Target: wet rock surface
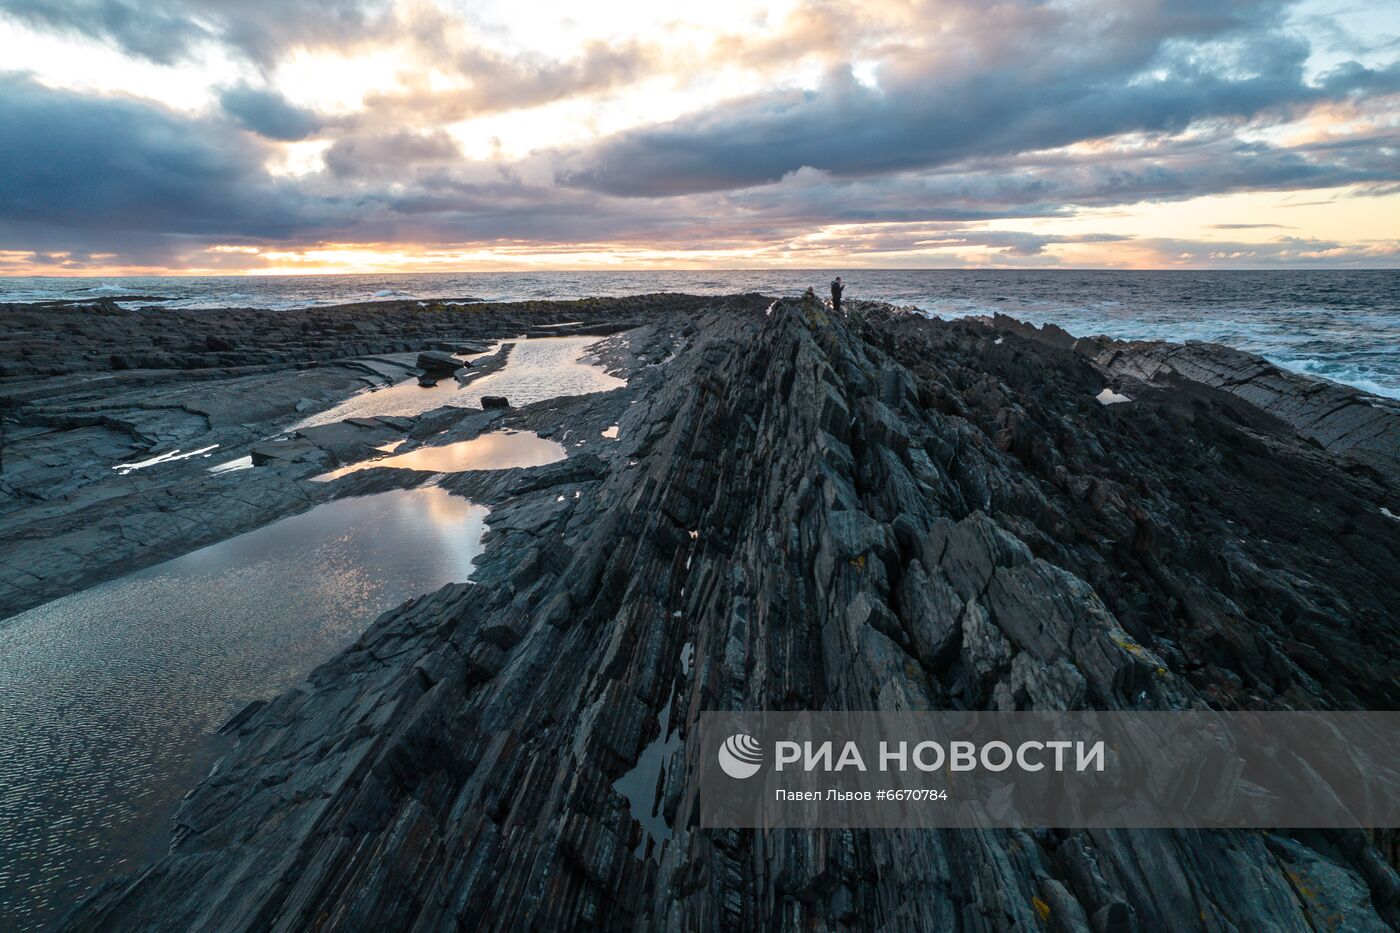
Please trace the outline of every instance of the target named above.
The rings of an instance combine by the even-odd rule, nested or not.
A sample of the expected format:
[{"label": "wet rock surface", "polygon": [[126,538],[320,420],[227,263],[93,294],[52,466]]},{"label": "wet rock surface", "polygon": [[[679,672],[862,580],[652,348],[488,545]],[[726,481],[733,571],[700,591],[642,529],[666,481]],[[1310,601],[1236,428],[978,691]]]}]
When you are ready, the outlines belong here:
[{"label": "wet rock surface", "polygon": [[448,376],[465,365],[464,361],[458,359],[450,354],[437,351],[427,351],[418,355],[416,362],[418,368],[424,370],[425,374],[431,376]]},{"label": "wet rock surface", "polygon": [[[853,300],[844,316],[756,295],[725,299],[655,299],[594,352],[628,387],[489,412],[448,409],[300,438],[337,463],[394,426],[409,438],[400,451],[511,427],[557,439],[570,456],[542,467],[451,474],[436,481],[493,509],[473,583],[450,586],[384,614],[348,651],[316,670],[302,687],[246,710],[225,728],[235,747],[181,806],[169,855],[97,891],[61,924],[71,930],[415,929],[728,929],[1384,930],[1400,922],[1400,883],[1382,848],[1361,833],[1114,831],[698,831],[684,736],[705,709],[1300,709],[1395,708],[1400,698],[1400,524],[1400,500],[1384,427],[1325,440],[1270,399],[1190,368],[1166,345],[1104,351],[1000,321],[934,322]],[[301,497],[350,495],[429,481],[427,474],[377,468],[310,485],[313,463],[258,468],[270,515]],[[645,754],[660,755],[648,827],[615,785]],[[601,300],[559,310],[561,323],[625,316]],[[1100,405],[1106,375],[1131,381],[1129,404]],[[1236,357],[1192,347],[1218,371],[1238,370]],[[129,496],[179,496],[161,487]]]},{"label": "wet rock surface", "polygon": [[[610,302],[540,302],[422,307],[416,302],[391,302],[297,311],[222,310],[212,311],[123,310],[111,302],[0,306],[0,613],[0,619],[51,598],[201,546],[315,504],[317,495],[298,482],[306,464],[328,462],[325,445],[290,426],[358,392],[414,378],[418,354],[441,349],[482,353],[493,343],[554,321],[588,321],[602,334],[638,324],[651,299],[644,297]],[[251,454],[259,468],[205,480],[200,469]],[[499,369],[506,358],[493,354],[457,376],[460,385]],[[374,442],[371,429],[358,430],[366,443]],[[169,453],[179,458],[141,465]]]}]

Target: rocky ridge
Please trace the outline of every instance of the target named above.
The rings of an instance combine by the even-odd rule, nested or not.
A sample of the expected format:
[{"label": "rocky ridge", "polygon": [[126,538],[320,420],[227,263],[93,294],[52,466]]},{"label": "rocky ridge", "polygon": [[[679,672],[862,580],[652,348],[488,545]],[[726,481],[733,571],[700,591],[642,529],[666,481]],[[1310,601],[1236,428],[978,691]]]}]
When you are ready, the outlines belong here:
[{"label": "rocky ridge", "polygon": [[[418,444],[460,439],[502,424],[593,439],[566,460],[539,468],[448,475],[442,485],[492,507],[486,551],[470,584],[450,586],[383,615],[353,647],[274,702],[252,706],[226,727],[236,746],[180,808],[171,854],[129,879],[107,885],[67,917],[65,929],[874,929],[1235,930],[1388,929],[1400,923],[1400,879],[1362,833],[1117,831],[697,831],[684,736],[702,709],[1298,709],[1395,708],[1400,696],[1400,524],[1390,422],[1325,430],[1295,402],[1334,391],[1263,373],[1258,360],[1199,347],[1082,345],[1005,321],[935,322],[858,301],[840,318],[815,305],[745,296],[677,306],[655,299],[644,324],[600,345],[600,357],[631,380],[625,389],[498,412],[433,411],[405,426]],[[371,468],[328,484],[328,496],[428,481],[429,476]],[[650,795],[616,790],[647,749],[661,751]],[[1094,399],[1110,378],[1129,382],[1130,404],[1103,406]],[[595,440],[616,423],[618,440]]]},{"label": "rocky ridge", "polygon": [[1040,329],[998,314],[993,325],[1047,345],[1070,350],[1091,360],[1105,375],[1130,383],[1189,390],[1196,385],[1227,392],[1282,420],[1298,434],[1330,453],[1386,474],[1392,481],[1400,477],[1400,401],[1369,395],[1349,387],[1284,370],[1259,357],[1221,345],[1190,341],[1183,344],[1119,341],[1104,337],[1075,338],[1053,325]]}]

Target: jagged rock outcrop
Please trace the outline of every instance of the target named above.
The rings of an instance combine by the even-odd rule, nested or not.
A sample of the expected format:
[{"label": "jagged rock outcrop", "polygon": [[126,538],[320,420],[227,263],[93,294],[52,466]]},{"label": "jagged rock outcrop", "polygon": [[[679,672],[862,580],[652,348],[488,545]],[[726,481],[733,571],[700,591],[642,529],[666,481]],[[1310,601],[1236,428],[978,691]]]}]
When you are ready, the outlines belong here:
[{"label": "jagged rock outcrop", "polygon": [[[246,711],[227,727],[236,747],[181,808],[171,854],[130,878],[107,885],[64,921],[68,930],[465,929],[1313,930],[1383,930],[1400,921],[1400,881],[1361,833],[1116,831],[698,831],[685,734],[703,709],[1394,708],[1400,699],[1400,527],[1379,508],[1400,509],[1386,473],[1355,471],[1227,387],[1157,388],[1147,372],[1133,405],[1099,406],[1105,362],[977,322],[934,322],[851,301],[848,318],[752,296],[668,313],[601,353],[631,377],[626,390],[490,414],[438,415],[413,433],[481,431],[490,423],[592,432],[617,423],[619,439],[538,469],[457,474],[443,484],[492,507],[486,549],[474,578],[388,612],[347,652],[317,670],[305,686]],[[651,788],[625,797],[615,783],[650,759],[660,767],[625,786]],[[387,481],[373,469],[340,479],[342,493]]]},{"label": "jagged rock outcrop", "polygon": [[1386,474],[1392,482],[1400,480],[1400,401],[1371,395],[1342,385],[1286,371],[1257,356],[1217,344],[1194,341],[1178,344],[1153,341],[1120,341],[1102,337],[1075,339],[1054,325],[1040,328],[997,314],[993,326],[1087,357],[1105,374],[1117,379],[1163,387],[1207,386],[1238,397],[1289,425],[1293,430],[1331,454],[1353,460]]}]

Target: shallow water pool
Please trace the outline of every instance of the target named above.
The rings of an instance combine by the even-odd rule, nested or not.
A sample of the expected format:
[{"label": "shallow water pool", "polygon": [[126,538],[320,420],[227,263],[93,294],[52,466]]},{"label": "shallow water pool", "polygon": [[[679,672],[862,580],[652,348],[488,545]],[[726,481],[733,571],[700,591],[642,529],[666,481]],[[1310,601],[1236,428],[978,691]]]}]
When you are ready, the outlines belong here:
[{"label": "shallow water pool", "polygon": [[480,548],[487,510],[432,486],[337,501],[0,621],[0,869],[0,931],[38,929],[50,923],[92,884],[163,851],[170,817],[183,794],[208,771],[215,753],[210,735],[251,699],[275,696],[355,640],[378,614],[409,599],[469,577]]},{"label": "shallow water pool", "polygon": [[500,431],[481,435],[468,440],[436,446],[423,447],[405,453],[353,463],[313,478],[318,481],[329,481],[348,474],[371,468],[382,467],[443,473],[539,466],[564,459],[567,453],[559,443],[528,432]]},{"label": "shallow water pool", "polygon": [[351,417],[412,416],[443,406],[479,408],[482,395],[505,396],[514,408],[551,398],[606,391],[626,385],[626,381],[608,374],[602,367],[580,361],[586,348],[604,339],[596,336],[572,337],[522,338],[502,342],[515,343],[504,369],[460,387],[453,377],[444,378],[431,388],[420,387],[415,379],[409,379],[390,387],[358,393],[333,408],[310,417],[292,426],[289,430],[337,422]]}]

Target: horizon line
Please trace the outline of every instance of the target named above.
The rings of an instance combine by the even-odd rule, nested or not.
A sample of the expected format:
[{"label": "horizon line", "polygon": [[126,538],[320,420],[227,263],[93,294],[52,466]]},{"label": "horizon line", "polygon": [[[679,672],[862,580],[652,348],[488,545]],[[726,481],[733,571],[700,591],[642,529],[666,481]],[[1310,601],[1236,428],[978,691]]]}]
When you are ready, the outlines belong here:
[{"label": "horizon line", "polygon": [[873,267],[851,266],[829,267],[732,267],[708,269],[674,268],[603,269],[533,268],[466,271],[266,272],[174,272],[95,274],[22,274],[0,273],[0,281],[26,279],[54,279],[58,280],[156,278],[238,278],[255,279],[378,276],[512,275],[553,273],[610,275],[633,273],[686,273],[690,274],[731,273],[897,273],[979,272],[988,273],[1080,273],[1089,272],[1126,273],[1204,273],[1281,272],[1400,272],[1400,266],[1300,266],[1183,267],[1139,267],[1135,268],[1039,266],[1017,267]]}]

